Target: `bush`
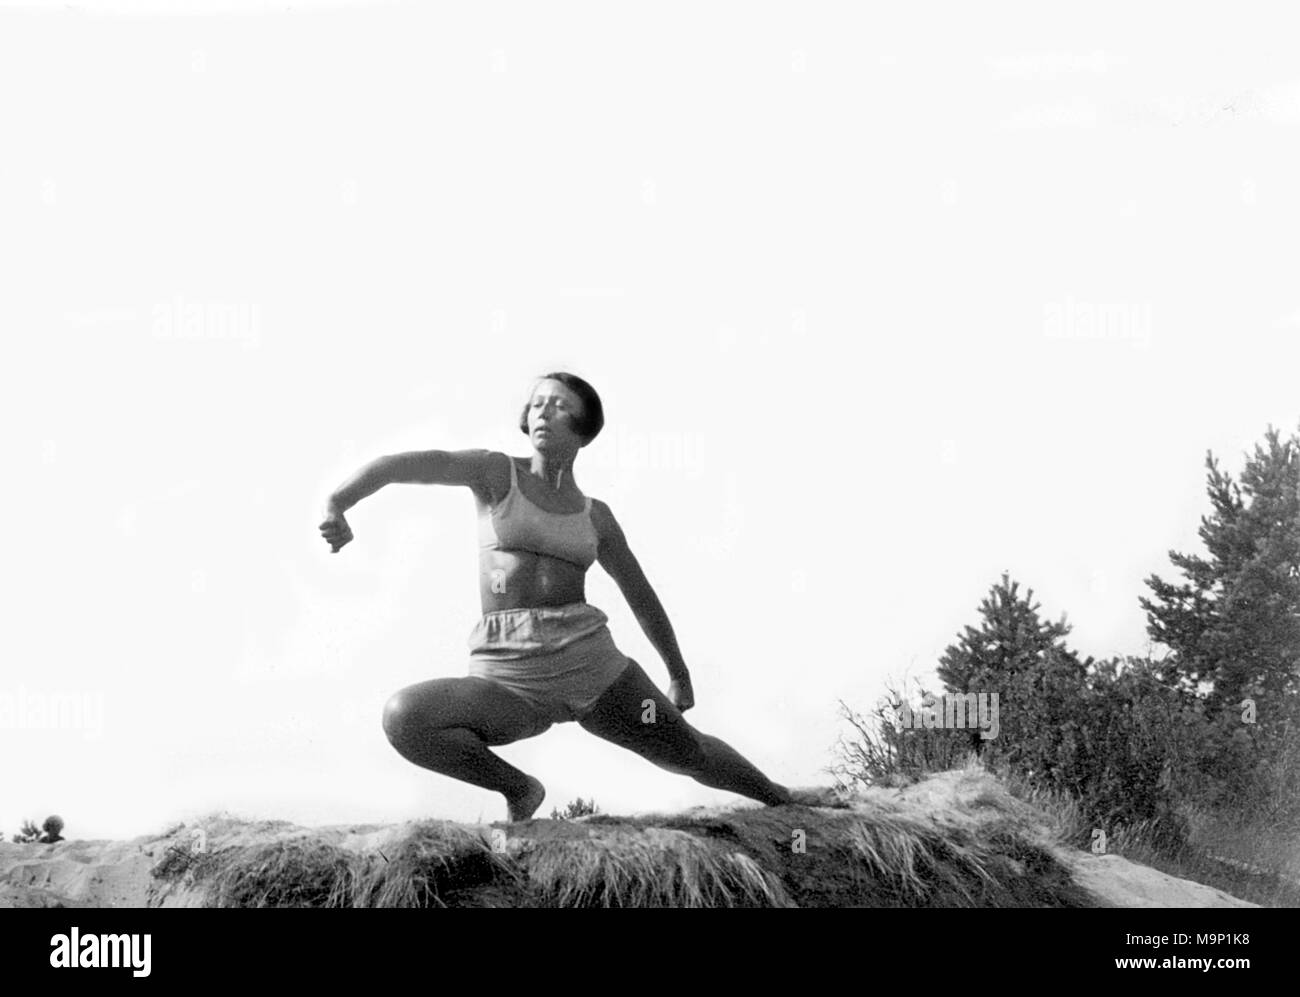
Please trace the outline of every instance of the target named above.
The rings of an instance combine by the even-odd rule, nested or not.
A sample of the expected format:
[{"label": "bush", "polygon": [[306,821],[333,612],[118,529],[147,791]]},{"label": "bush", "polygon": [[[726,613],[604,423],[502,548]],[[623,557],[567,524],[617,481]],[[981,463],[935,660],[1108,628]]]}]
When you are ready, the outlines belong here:
[{"label": "bush", "polygon": [[593,797],[589,802],[579,797],[568,803],[563,811],[553,807],[550,817],[553,820],[569,820],[580,817],[598,814],[599,810]]},{"label": "bush", "polygon": [[[954,731],[937,728],[904,728],[899,720],[899,709],[906,699],[906,682],[898,687],[887,681],[885,695],[866,715],[857,713],[840,700],[841,715],[854,729],[854,734],[846,738],[842,735],[834,748],[835,760],[829,770],[835,781],[837,791],[845,793],[871,785],[898,786],[913,782],[930,772],[943,771],[962,765],[971,751],[969,731]],[[927,691],[917,683],[918,696],[923,699]]]},{"label": "bush", "polygon": [[19,833],[15,834],[12,839],[14,843],[33,843],[39,841],[42,833],[41,829],[37,827],[33,821],[29,820],[25,820]]},{"label": "bush", "polygon": [[33,821],[29,820],[24,821],[21,831],[12,837],[13,843],[54,843],[64,840],[61,835],[64,825],[62,818],[56,815],[51,815],[44,821],[43,826],[38,828]]}]

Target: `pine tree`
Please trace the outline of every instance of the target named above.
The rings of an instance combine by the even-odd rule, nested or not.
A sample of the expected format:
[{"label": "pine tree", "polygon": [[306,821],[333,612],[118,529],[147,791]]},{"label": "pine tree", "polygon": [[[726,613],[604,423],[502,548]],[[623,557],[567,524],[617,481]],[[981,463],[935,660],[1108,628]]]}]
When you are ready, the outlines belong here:
[{"label": "pine tree", "polygon": [[1209,557],[1169,551],[1170,560],[1188,579],[1180,585],[1166,582],[1154,574],[1145,581],[1154,597],[1139,600],[1148,617],[1148,635],[1171,651],[1161,664],[1166,680],[1205,694],[1208,714],[1239,714],[1243,700],[1254,702],[1258,724],[1267,737],[1277,737],[1288,722],[1300,724],[1300,470],[1300,436],[1284,441],[1271,425],[1265,436],[1266,447],[1257,443],[1242,472],[1240,485],[1220,470],[1214,456],[1207,452],[1208,492],[1214,513],[1202,519],[1199,533]]},{"label": "pine tree", "polygon": [[998,759],[1024,772],[1033,771],[1061,787],[1075,782],[1076,760],[1081,744],[1086,671],[1092,659],[1082,662],[1063,642],[1071,629],[1063,616],[1059,622],[1044,622],[1039,616],[1031,588],[1023,598],[1018,593],[1019,585],[1005,573],[980,605],[981,627],[968,626],[957,644],[949,646],[939,661],[938,674],[949,693],[998,693],[1000,730],[997,738],[988,742],[974,732],[970,745],[989,760]]}]

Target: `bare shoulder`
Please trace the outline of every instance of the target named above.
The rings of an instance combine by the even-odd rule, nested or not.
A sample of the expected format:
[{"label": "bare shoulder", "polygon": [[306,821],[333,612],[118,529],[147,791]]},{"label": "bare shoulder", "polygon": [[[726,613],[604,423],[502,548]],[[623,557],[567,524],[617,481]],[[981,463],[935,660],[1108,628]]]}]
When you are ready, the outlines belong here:
[{"label": "bare shoulder", "polygon": [[510,492],[512,479],[511,466],[516,461],[514,457],[499,451],[481,451],[484,454],[482,472],[483,487],[478,497],[489,505],[494,506],[505,499]]},{"label": "bare shoulder", "polygon": [[599,499],[591,498],[591,519],[602,549],[606,549],[610,545],[621,544],[625,545],[626,541],[621,527],[607,503]]}]

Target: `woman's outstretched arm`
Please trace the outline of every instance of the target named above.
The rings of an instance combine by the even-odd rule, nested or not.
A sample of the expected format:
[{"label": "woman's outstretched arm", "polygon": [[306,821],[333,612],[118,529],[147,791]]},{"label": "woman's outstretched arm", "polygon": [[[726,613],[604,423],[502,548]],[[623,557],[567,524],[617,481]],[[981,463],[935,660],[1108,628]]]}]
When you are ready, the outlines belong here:
[{"label": "woman's outstretched arm", "polygon": [[367,463],[344,482],[334,489],[327,500],[327,506],[332,507],[340,513],[345,512],[364,498],[374,493],[387,484],[392,482],[392,456],[382,456]]},{"label": "woman's outstretched arm", "polygon": [[355,538],[344,513],[363,498],[375,492],[391,481],[391,457],[385,456],[371,461],[365,465],[331,493],[325,502],[322,519],[318,526],[321,536],[331,546],[331,553],[336,553]]},{"label": "woman's outstretched arm", "polygon": [[353,538],[343,513],[363,499],[390,483],[418,483],[468,486],[477,493],[487,494],[491,452],[486,450],[447,451],[431,450],[405,452],[378,457],[366,464],[331,493],[325,504],[325,514],[319,528],[323,536],[335,552]]}]

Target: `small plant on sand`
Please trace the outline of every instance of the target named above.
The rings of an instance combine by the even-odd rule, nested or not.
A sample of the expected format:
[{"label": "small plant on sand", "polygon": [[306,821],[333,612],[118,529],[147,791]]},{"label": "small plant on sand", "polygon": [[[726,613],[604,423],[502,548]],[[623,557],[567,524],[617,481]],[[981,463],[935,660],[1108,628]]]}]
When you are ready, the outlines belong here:
[{"label": "small plant on sand", "polygon": [[64,825],[62,818],[56,815],[52,815],[46,818],[42,827],[38,827],[33,821],[29,820],[24,821],[21,831],[12,837],[13,843],[54,843],[64,840],[61,835]]},{"label": "small plant on sand", "polygon": [[42,831],[30,820],[25,820],[19,833],[14,834],[12,839],[14,843],[30,843],[38,841]]},{"label": "small plant on sand", "polygon": [[40,829],[33,823],[28,820],[23,820],[22,825],[22,830],[13,836],[13,844],[20,845],[26,845],[40,837]]},{"label": "small plant on sand", "polygon": [[553,807],[550,817],[553,820],[569,820],[580,817],[598,814],[599,810],[593,797],[589,802],[579,797],[568,803],[563,811]]}]

